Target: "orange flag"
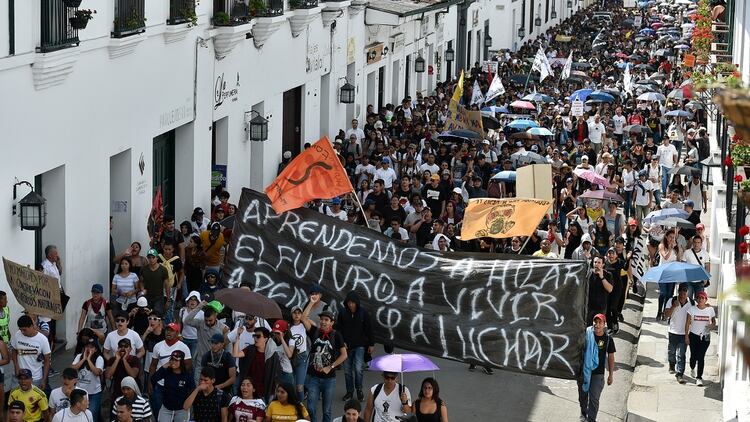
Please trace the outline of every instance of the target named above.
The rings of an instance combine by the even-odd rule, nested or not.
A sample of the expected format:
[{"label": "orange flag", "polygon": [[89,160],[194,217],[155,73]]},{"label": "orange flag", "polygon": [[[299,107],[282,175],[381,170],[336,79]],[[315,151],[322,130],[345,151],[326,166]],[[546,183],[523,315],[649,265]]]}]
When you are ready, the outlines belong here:
[{"label": "orange flag", "polygon": [[314,199],[328,199],[354,190],[345,170],[341,164],[338,157],[327,137],[323,137],[289,163],[277,178],[264,190],[271,201],[273,209],[278,213],[297,208]]},{"label": "orange flag", "polygon": [[517,236],[529,236],[534,232],[547,211],[551,203],[549,200],[508,198],[501,199],[483,198],[470,199],[464,213],[461,232],[461,240],[467,240],[484,237],[499,238],[507,238]]}]

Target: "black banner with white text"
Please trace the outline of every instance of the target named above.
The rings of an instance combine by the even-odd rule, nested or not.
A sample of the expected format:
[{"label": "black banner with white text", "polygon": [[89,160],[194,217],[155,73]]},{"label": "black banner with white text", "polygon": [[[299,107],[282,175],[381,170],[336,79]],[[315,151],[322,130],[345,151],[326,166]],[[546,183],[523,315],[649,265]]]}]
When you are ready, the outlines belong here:
[{"label": "black banner with white text", "polygon": [[356,290],[374,320],[376,341],[390,343],[399,348],[438,357],[549,377],[572,379],[579,373],[584,336],[587,293],[587,268],[585,262],[524,258],[508,255],[477,253],[442,253],[422,248],[405,246],[372,230],[337,220],[308,209],[298,209],[277,215],[264,194],[244,188],[227,258],[225,279],[231,288],[250,280],[255,291],[273,299],[283,306],[306,305],[309,286],[319,283],[324,292],[323,300],[338,307],[348,291]]}]

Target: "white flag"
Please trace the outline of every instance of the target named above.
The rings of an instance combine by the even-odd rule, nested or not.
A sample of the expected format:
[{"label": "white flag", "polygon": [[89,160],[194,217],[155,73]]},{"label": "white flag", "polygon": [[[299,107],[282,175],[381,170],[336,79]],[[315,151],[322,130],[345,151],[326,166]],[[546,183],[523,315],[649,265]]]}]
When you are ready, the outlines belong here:
[{"label": "white flag", "polygon": [[535,57],[534,62],[531,69],[540,72],[540,83],[548,76],[552,74],[551,66],[545,53],[541,45]]},{"label": "white flag", "polygon": [[501,95],[505,93],[505,89],[498,74],[495,74],[493,79],[486,94],[485,102],[488,102]]},{"label": "white flag", "polygon": [[563,68],[561,78],[563,80],[567,80],[570,76],[571,71],[572,67],[572,61],[573,57],[572,50]]},{"label": "white flag", "polygon": [[623,79],[623,86],[626,92],[631,93],[632,93],[632,77],[630,71],[630,65],[631,64],[627,63],[625,69]]},{"label": "white flag", "polygon": [[477,80],[475,80],[473,88],[472,98],[471,101],[471,105],[480,104],[484,102],[485,100],[484,96],[482,94],[480,86]]}]

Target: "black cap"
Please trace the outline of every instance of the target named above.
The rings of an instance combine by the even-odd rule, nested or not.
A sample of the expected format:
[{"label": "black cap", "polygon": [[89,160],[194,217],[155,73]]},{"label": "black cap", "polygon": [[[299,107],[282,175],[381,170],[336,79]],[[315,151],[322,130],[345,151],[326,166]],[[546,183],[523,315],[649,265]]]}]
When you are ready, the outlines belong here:
[{"label": "black cap", "polygon": [[23,402],[18,400],[14,400],[9,404],[8,409],[11,410],[19,410],[23,412],[25,412],[25,406]]},{"label": "black cap", "polygon": [[200,207],[196,207],[193,212],[193,214],[198,214],[203,215],[205,214],[202,208]]},{"label": "black cap", "polygon": [[221,225],[217,222],[215,222],[210,225],[210,231],[221,231]]}]

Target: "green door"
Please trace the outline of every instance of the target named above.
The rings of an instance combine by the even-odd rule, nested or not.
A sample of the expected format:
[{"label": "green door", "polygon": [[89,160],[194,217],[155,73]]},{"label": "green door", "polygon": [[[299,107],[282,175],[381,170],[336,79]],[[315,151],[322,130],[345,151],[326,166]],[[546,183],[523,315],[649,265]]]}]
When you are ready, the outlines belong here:
[{"label": "green door", "polygon": [[173,130],[154,138],[153,147],[153,195],[152,197],[156,195],[157,189],[161,186],[165,215],[174,216],[175,168],[175,131]]}]

